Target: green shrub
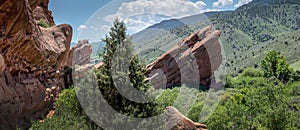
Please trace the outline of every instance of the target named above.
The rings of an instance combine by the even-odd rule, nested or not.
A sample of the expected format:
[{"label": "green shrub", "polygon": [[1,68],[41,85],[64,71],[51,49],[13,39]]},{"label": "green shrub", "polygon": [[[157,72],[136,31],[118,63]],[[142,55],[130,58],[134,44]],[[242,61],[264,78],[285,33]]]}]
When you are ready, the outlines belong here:
[{"label": "green shrub", "polygon": [[300,81],[300,71],[298,70],[297,70],[291,74],[291,80],[294,81]]},{"label": "green shrub", "polygon": [[37,24],[44,28],[49,28],[50,26],[45,20],[41,19],[39,20],[38,20]]},{"label": "green shrub", "polygon": [[173,88],[175,89],[169,89],[163,90],[162,94],[158,97],[157,98],[155,101],[158,105],[158,111],[160,111],[160,112],[166,108],[168,106],[172,105],[176,99],[179,93],[178,88]]},{"label": "green shrub", "polygon": [[203,105],[203,102],[198,102],[196,105],[192,106],[187,115],[187,117],[196,122],[198,122],[200,117],[200,113],[201,113]]},{"label": "green shrub", "polygon": [[232,81],[232,76],[228,75],[227,77],[226,75],[225,84],[225,88],[233,88],[234,87]]},{"label": "green shrub", "polygon": [[56,111],[59,112],[65,112],[72,113],[74,115],[79,115],[83,112],[82,111],[79,101],[77,99],[76,95],[75,88],[69,88],[71,89],[66,89],[60,93],[60,96],[54,104],[57,108]]},{"label": "green shrub", "polygon": [[33,121],[32,124],[31,130],[38,130],[43,129],[41,130],[53,129],[57,130],[66,129],[78,129],[83,130],[98,129],[102,129],[96,125],[92,122],[89,119],[82,110],[78,100],[77,101],[76,95],[75,88],[69,88],[71,89],[66,89],[61,92],[60,96],[56,102],[55,103],[56,111],[55,109],[55,114],[50,118],[45,119],[43,122],[37,121]]},{"label": "green shrub", "polygon": [[247,68],[242,72],[243,73],[239,76],[246,77],[263,77],[264,75],[263,71],[257,69]]},{"label": "green shrub", "polygon": [[293,120],[291,114],[296,114],[296,111],[291,111],[288,104],[288,100],[286,100],[287,94],[281,90],[285,87],[280,85],[276,85],[271,82],[270,81],[268,86],[258,86],[260,87],[247,86],[248,88],[239,89],[241,91],[232,96],[230,100],[225,103],[224,107],[218,107],[214,113],[209,119],[206,123],[210,129],[257,129],[261,128],[266,129],[286,129],[290,128],[296,125],[289,123]]},{"label": "green shrub", "polygon": [[268,78],[273,76],[285,83],[287,83],[288,82],[293,71],[293,69],[288,65],[286,60],[285,57],[279,54],[274,50],[270,51],[269,52],[265,58],[261,61],[261,65],[262,69],[263,70],[265,75],[264,76]]}]

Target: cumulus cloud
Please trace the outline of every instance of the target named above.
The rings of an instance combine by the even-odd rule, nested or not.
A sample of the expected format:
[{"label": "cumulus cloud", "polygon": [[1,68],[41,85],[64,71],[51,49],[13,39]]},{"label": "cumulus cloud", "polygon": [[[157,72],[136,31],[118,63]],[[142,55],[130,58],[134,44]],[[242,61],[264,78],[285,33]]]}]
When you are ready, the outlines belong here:
[{"label": "cumulus cloud", "polygon": [[202,1],[193,2],[185,0],[150,0],[138,0],[136,1],[127,3],[123,3],[119,9],[117,14],[118,14],[122,17],[126,17],[131,16],[138,13],[145,13],[150,12],[158,14],[162,14],[175,17],[181,17],[192,14],[196,13],[200,13],[206,6],[206,4]]},{"label": "cumulus cloud", "polygon": [[198,14],[204,12],[206,8],[206,4],[202,1],[193,2],[188,0],[135,0],[137,1],[130,2],[126,2],[122,3],[118,10],[116,14],[110,15],[105,17],[104,20],[108,22],[111,22],[117,17],[123,20],[126,24],[128,28],[128,31],[133,33],[141,30],[151,25],[159,22],[166,19],[173,18],[179,18],[192,15]]},{"label": "cumulus cloud", "polygon": [[89,28],[87,26],[82,24],[83,25],[81,25],[76,29],[80,31],[82,30],[87,29]]},{"label": "cumulus cloud", "polygon": [[236,8],[237,8],[252,1],[253,0],[239,0],[239,2],[233,6],[235,7]]},{"label": "cumulus cloud", "polygon": [[228,7],[232,5],[233,5],[233,0],[218,0],[218,1],[213,3],[213,7],[216,8],[221,8]]}]

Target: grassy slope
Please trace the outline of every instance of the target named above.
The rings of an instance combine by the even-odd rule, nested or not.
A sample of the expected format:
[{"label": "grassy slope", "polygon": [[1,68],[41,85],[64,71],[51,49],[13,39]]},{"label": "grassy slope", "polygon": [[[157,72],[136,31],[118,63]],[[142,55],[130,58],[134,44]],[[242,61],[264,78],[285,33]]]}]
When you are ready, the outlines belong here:
[{"label": "grassy slope", "polygon": [[273,49],[279,51],[286,56],[290,63],[292,63],[299,60],[299,44],[300,40],[299,31],[299,21],[300,16],[297,12],[299,9],[299,4],[280,4],[275,2],[270,4],[255,4],[255,3],[244,6],[231,13],[216,15],[211,18],[214,24],[218,29],[223,30],[223,34],[220,40],[223,44],[225,50],[227,61],[227,66],[232,73],[239,71],[246,67],[250,67],[259,66],[259,61],[265,56],[268,51]]}]

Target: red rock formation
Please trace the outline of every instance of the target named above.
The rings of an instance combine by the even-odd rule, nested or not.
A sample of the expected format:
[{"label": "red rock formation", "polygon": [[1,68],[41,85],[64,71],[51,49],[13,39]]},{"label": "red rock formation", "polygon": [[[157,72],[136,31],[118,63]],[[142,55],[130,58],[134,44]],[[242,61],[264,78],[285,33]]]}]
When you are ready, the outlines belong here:
[{"label": "red rock formation", "polygon": [[165,109],[166,113],[167,122],[169,122],[169,124],[173,124],[173,123],[177,124],[170,130],[208,130],[207,126],[206,125],[194,122],[183,115],[175,108],[171,106],[170,106]]},{"label": "red rock formation", "polygon": [[72,34],[72,27],[66,24],[44,28],[38,25],[38,21],[42,19],[49,25],[55,25],[52,18],[51,13],[48,9],[48,4],[49,0],[2,0],[0,3],[0,111],[0,129],[12,129],[16,127],[24,128],[28,127],[28,122],[35,118],[39,118],[45,115],[59,92],[65,87],[64,76],[64,69],[68,62],[70,50],[70,45]]},{"label": "red rock formation", "polygon": [[220,35],[220,31],[216,31],[212,32],[212,26],[208,26],[194,33],[188,37],[180,44],[174,47],[158,58],[153,62],[147,66],[147,71],[146,73],[149,78],[146,80],[150,80],[152,84],[155,88],[162,88],[169,87],[182,84],[182,83],[189,84],[199,83],[200,85],[209,86],[213,73],[220,65],[222,61],[221,47],[218,41]]},{"label": "red rock formation", "polygon": [[[49,9],[48,11],[48,6],[49,0],[42,0],[38,7],[37,5],[36,7],[33,11],[34,20],[35,18],[37,21],[41,20],[45,21],[48,25],[55,25],[52,15],[52,13]],[[38,2],[40,1],[35,1]],[[36,4],[38,4],[37,2]]]},{"label": "red rock formation", "polygon": [[73,46],[70,54],[72,54],[73,60],[73,64],[76,65],[82,65],[89,64],[90,62],[90,56],[92,52],[92,47],[89,43],[88,40],[81,40],[83,41],[79,41],[74,47]]}]

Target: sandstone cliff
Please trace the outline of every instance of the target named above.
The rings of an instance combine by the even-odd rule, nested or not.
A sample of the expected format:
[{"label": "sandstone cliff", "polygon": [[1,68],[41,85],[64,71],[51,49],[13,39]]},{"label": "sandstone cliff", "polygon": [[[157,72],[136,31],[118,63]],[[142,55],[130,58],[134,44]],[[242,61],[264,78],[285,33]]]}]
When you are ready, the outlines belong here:
[{"label": "sandstone cliff", "polygon": [[[0,129],[10,129],[18,127],[23,128],[29,127],[28,121],[34,119],[43,117],[51,106],[58,93],[65,87],[66,73],[65,67],[72,63],[68,63],[72,33],[72,26],[64,24],[55,26],[51,13],[48,9],[48,4],[49,0],[2,0],[0,3],[0,111]],[[42,27],[40,23],[42,21],[51,27],[46,28]]]},{"label": "sandstone cliff", "polygon": [[217,69],[220,65],[222,61],[221,47],[218,41],[220,35],[220,31],[212,31],[212,26],[208,26],[194,33],[188,37],[181,43],[174,47],[158,58],[153,62],[147,65],[147,71],[146,73],[149,78],[146,80],[149,80],[155,88],[160,88],[171,87],[176,85],[185,84],[191,84],[198,83],[204,86],[209,86],[211,82],[213,75],[213,71]]}]

